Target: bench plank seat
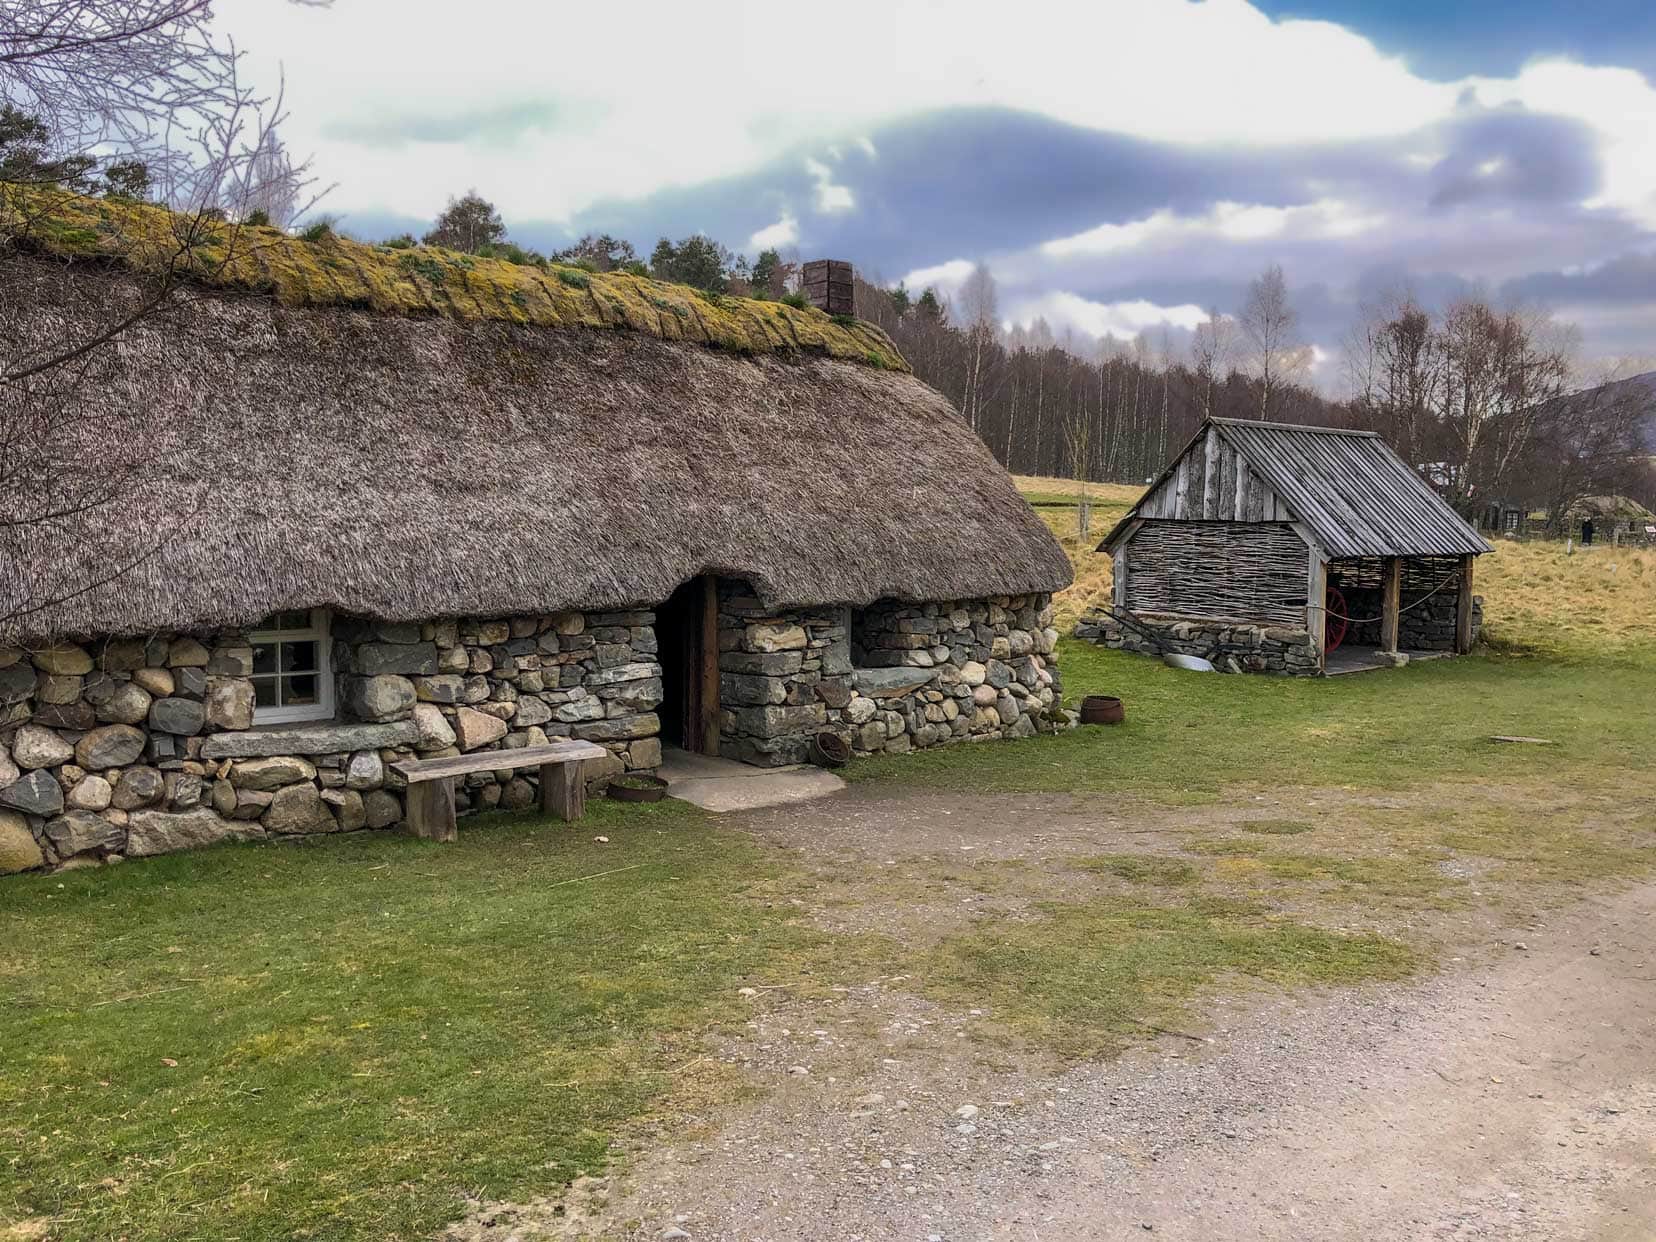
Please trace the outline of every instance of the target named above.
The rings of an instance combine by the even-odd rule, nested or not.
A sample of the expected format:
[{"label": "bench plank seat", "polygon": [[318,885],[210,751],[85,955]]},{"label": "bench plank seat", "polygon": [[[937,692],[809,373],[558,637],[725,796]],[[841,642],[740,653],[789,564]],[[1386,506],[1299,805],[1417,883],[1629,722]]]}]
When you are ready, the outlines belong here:
[{"label": "bench plank seat", "polygon": [[602,758],[608,753],[603,747],[588,741],[569,740],[513,749],[490,750],[430,759],[402,761],[389,766],[411,784],[485,771],[500,770]]},{"label": "bench plank seat", "polygon": [[588,741],[565,740],[541,745],[394,763],[389,766],[408,783],[407,810],[409,831],[419,837],[452,842],[457,836],[454,781],[457,777],[480,771],[495,771],[538,766],[543,811],[569,823],[584,814],[585,788],[581,765],[586,760],[604,758],[608,753],[603,747]]}]

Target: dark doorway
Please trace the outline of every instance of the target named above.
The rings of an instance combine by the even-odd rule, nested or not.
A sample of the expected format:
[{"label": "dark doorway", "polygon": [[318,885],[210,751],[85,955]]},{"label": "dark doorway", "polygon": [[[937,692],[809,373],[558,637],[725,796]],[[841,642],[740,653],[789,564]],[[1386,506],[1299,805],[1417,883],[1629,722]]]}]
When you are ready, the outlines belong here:
[{"label": "dark doorway", "polygon": [[659,709],[662,742],[695,753],[714,755],[718,754],[718,672],[716,579],[705,574],[683,584],[657,610],[658,659],[663,669],[663,700]]}]

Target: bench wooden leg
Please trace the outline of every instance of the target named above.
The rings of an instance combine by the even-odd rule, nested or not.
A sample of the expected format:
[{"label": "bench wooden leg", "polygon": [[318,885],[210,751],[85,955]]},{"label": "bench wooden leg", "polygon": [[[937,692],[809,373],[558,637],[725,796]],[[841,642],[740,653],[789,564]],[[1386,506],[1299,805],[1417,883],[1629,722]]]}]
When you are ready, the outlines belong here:
[{"label": "bench wooden leg", "polygon": [[584,764],[577,761],[543,765],[540,769],[540,782],[543,812],[569,823],[584,815],[586,784],[582,774]]},{"label": "bench wooden leg", "polygon": [[454,842],[457,838],[454,786],[454,779],[450,777],[410,784],[407,788],[407,823],[409,831],[416,836],[441,842]]}]

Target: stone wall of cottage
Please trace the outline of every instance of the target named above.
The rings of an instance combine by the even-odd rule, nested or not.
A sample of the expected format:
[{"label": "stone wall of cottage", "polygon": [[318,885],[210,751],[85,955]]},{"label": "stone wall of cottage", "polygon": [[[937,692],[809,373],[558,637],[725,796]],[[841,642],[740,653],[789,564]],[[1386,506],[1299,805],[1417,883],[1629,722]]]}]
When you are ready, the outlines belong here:
[{"label": "stone wall of cottage", "polygon": [[737,584],[720,584],[721,755],[756,764],[777,765],[811,761],[813,739],[824,730],[839,734],[857,754],[896,753],[963,740],[1030,736],[1043,729],[1067,727],[1070,718],[1056,708],[1060,686],[1054,655],[1057,638],[1049,596],[1022,596],[926,604],[877,603],[862,609],[769,610]]},{"label": "stone wall of cottage", "polygon": [[[1309,631],[1302,628],[1251,625],[1239,622],[1183,618],[1145,613],[1134,614],[1140,628],[1125,627],[1107,611],[1086,614],[1076,625],[1075,637],[1108,647],[1158,656],[1167,652],[1210,659],[1222,669],[1244,672],[1308,675],[1319,672],[1321,664]],[[1140,629],[1154,632],[1155,642],[1142,633]]]},{"label": "stone wall of cottage", "polygon": [[[332,630],[338,722],[253,727],[252,650],[244,634],[160,635],[29,650],[0,648],[0,874],[51,866],[75,866],[138,857],[220,841],[392,827],[404,819],[403,783],[388,766],[400,760],[527,746],[566,736],[601,742],[610,756],[587,764],[589,785],[600,785],[627,769],[653,769],[660,761],[658,705],[663,691],[651,612],[634,611],[390,624],[336,617]],[[535,806],[536,769],[474,773],[457,788],[457,811]]]}]

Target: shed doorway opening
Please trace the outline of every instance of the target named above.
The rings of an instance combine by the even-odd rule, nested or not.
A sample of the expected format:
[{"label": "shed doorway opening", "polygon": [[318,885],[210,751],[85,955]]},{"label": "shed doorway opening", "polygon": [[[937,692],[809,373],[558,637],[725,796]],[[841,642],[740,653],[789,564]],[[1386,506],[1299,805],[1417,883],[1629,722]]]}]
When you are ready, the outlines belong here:
[{"label": "shed doorway opening", "polygon": [[659,709],[663,744],[699,754],[718,755],[719,743],[719,696],[717,579],[703,574],[684,583],[657,610],[656,629],[659,661],[663,670],[663,698]]}]

